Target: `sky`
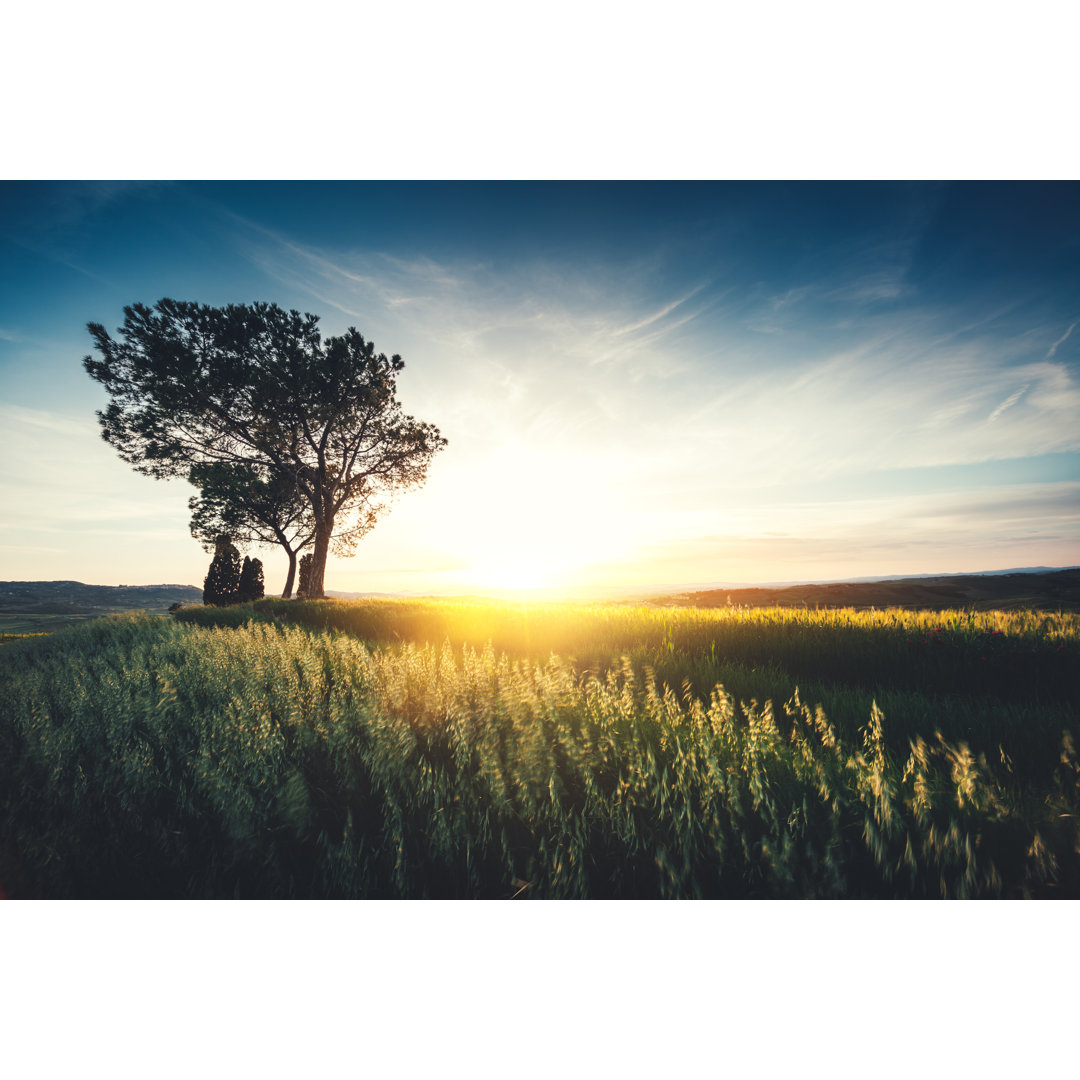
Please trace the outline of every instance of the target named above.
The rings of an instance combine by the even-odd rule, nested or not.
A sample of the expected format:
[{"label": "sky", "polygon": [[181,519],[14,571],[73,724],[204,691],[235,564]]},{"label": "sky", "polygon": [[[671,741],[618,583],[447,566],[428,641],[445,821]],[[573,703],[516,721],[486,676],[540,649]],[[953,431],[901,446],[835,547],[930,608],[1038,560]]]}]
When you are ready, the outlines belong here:
[{"label": "sky", "polygon": [[[318,315],[325,336],[355,326],[383,352],[403,355],[398,394],[407,412],[438,425],[447,440],[423,489],[403,494],[350,558],[331,557],[325,582],[330,591],[445,594],[542,588],[586,592],[980,571],[1080,564],[1080,186],[1074,183],[606,183],[26,182],[0,181],[0,424],[2,428],[0,579],[202,584],[210,558],[188,534],[188,484],[137,475],[100,437],[95,413],[108,399],[81,367],[91,348],[86,322],[119,327],[125,305],[168,297],[216,305],[264,300]],[[268,591],[280,590],[287,566],[280,549],[252,550],[265,561]]]}]

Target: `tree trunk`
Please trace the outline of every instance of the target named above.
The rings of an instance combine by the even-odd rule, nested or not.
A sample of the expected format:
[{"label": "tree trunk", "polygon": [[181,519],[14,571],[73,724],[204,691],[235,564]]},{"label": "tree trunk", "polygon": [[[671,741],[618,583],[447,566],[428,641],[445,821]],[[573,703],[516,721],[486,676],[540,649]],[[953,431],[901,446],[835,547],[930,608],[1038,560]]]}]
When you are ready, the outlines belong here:
[{"label": "tree trunk", "polygon": [[294,586],[297,560],[297,553],[287,546],[285,548],[288,556],[289,562],[287,577],[282,597],[287,599],[291,598]]},{"label": "tree trunk", "polygon": [[326,521],[317,522],[310,575],[308,597],[312,599],[324,598],[324,577],[329,544],[333,529],[334,523],[332,518]]}]

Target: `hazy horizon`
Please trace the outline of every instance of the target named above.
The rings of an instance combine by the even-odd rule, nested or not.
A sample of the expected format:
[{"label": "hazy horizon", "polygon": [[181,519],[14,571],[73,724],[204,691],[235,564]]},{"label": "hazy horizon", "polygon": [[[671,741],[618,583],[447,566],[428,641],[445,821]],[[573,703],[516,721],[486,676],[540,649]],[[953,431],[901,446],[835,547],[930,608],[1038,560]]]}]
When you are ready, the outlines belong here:
[{"label": "hazy horizon", "polygon": [[[661,582],[646,583],[636,587],[611,586],[594,590],[597,598],[626,594],[634,596],[662,590],[681,591],[774,588],[889,581],[893,579],[871,575],[866,577],[805,580]],[[327,589],[327,596],[380,596],[409,598],[471,596],[490,598],[525,598],[534,595],[541,599],[566,597],[570,598],[587,597],[590,591],[588,585],[562,591],[558,587],[498,588],[461,593],[450,590],[426,592]],[[46,579],[3,579],[0,584],[60,584],[69,582],[90,587],[125,588],[156,588],[189,587],[202,590],[203,585],[194,582],[166,581],[144,582],[90,582],[69,578],[50,578]],[[947,574],[896,575],[896,580],[901,580],[959,576],[994,576],[1011,574],[1050,573],[1080,569],[1080,565],[1007,567],[978,571],[958,571]],[[276,595],[271,589],[266,595]]]},{"label": "hazy horizon", "polygon": [[[1078,185],[1059,184],[57,183],[0,183],[0,419],[5,429],[3,570],[6,580],[74,580],[104,584],[202,583],[210,558],[188,534],[188,484],[140,477],[101,440],[95,414],[106,398],[80,366],[91,349],[87,321],[118,327],[124,306],[169,297],[217,305],[265,300],[319,315],[324,335],[355,325],[379,350],[404,356],[399,392],[406,411],[438,425],[449,440],[422,490],[404,494],[350,559],[330,558],[325,587],[335,592],[444,593],[648,588],[657,583],[825,581],[1076,565],[1080,560],[1080,278]],[[265,562],[267,593],[281,592],[286,560],[276,549],[251,549]]]}]

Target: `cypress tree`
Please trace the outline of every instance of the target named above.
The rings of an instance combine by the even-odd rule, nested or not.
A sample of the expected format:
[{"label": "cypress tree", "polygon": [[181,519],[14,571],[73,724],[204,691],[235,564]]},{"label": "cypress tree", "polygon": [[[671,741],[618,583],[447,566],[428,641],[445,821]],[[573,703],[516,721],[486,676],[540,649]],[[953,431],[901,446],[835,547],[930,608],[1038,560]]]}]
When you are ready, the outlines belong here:
[{"label": "cypress tree", "polygon": [[211,563],[204,585],[203,602],[209,605],[224,606],[237,602],[241,568],[239,552],[226,535],[222,535],[217,539],[215,556]]},{"label": "cypress tree", "polygon": [[264,597],[264,586],[263,567],[260,559],[245,557],[241,570],[239,580],[237,601],[242,603],[251,602]]},{"label": "cypress tree", "polygon": [[301,557],[299,564],[299,584],[297,590],[297,596],[300,598],[308,598],[311,581],[311,574],[313,559],[313,555],[309,553]]},{"label": "cypress tree", "polygon": [[235,601],[239,603],[247,602],[249,598],[247,594],[250,587],[250,558],[244,555],[240,573]]}]

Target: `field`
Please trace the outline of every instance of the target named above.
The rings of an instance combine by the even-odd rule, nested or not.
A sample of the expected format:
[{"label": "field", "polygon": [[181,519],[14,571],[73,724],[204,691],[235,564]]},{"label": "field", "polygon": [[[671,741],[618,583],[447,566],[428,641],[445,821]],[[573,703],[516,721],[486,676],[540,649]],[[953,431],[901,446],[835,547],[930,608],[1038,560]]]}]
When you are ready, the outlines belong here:
[{"label": "field", "polygon": [[93,615],[78,615],[25,613],[27,614],[0,614],[0,637],[17,637],[29,634],[50,633],[57,630],[76,625],[99,616]]},{"label": "field", "polygon": [[489,898],[1080,897],[1080,764],[1076,748],[1080,615],[1031,611],[880,611],[511,604],[457,601],[265,601],[232,609],[183,608],[176,617],[117,615],[0,648],[0,884],[13,897],[406,897]]},{"label": "field", "polygon": [[175,603],[201,603],[201,590],[182,585],[118,586],[87,585],[74,581],[0,581],[0,641],[4,635],[50,632],[108,614],[114,614],[136,609],[163,614]]}]

